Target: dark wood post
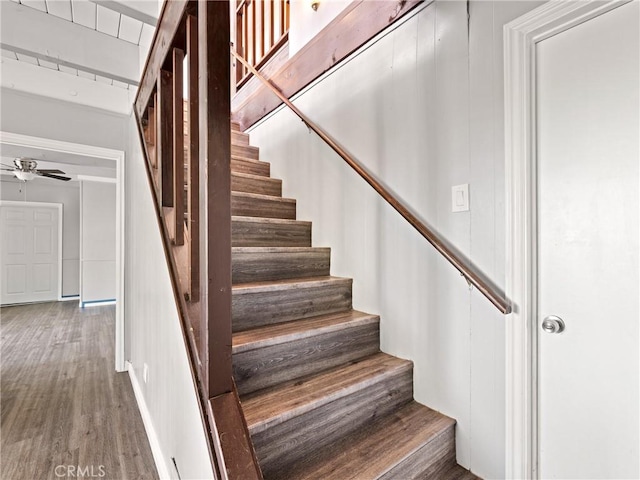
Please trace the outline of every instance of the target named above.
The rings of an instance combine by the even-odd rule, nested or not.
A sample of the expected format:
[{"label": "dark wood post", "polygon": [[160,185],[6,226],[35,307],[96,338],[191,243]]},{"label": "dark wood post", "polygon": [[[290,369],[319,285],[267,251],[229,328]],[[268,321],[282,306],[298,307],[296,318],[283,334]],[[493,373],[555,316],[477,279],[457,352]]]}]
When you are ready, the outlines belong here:
[{"label": "dark wood post", "polygon": [[158,80],[158,102],[157,106],[158,124],[158,161],[161,189],[161,206],[169,207],[173,207],[173,132],[172,125],[173,111],[172,73],[165,70],[161,70]]},{"label": "dark wood post", "polygon": [[[199,117],[198,66],[198,40],[197,17],[190,15],[187,19],[187,58],[188,80],[188,129],[189,147],[188,151],[189,179],[189,196],[188,200],[190,243],[190,298],[196,300],[200,295],[200,267],[200,258],[199,197]],[[201,334],[200,352],[205,352],[206,338]]]},{"label": "dark wood post", "polygon": [[184,139],[183,74],[184,51],[180,49],[174,48],[172,54],[173,73],[172,76],[173,83],[172,87],[173,95],[173,162],[173,192],[174,224],[173,228],[174,236],[174,244],[179,246],[184,244],[184,169],[185,165],[184,156]]},{"label": "dark wood post", "polygon": [[204,200],[201,204],[200,220],[201,232],[201,260],[205,262],[201,278],[201,303],[207,322],[208,351],[205,375],[207,382],[209,399],[232,391],[231,330],[231,198],[230,171],[231,147],[230,104],[230,67],[229,54],[230,26],[228,1],[212,1],[200,0],[198,4],[199,70],[200,154],[201,158],[200,185]]}]

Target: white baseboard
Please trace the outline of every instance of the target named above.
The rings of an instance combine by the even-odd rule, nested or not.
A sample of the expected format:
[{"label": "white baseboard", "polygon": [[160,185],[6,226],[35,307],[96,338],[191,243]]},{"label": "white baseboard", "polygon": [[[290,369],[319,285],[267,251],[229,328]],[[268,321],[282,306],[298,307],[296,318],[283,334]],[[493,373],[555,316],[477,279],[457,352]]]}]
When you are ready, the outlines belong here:
[{"label": "white baseboard", "polygon": [[126,370],[128,371],[135,396],[149,442],[156,467],[160,479],[165,479],[169,480],[172,478],[170,474],[163,454],[152,422],[150,413],[147,407],[140,384],[135,373],[133,366],[130,362],[126,362]]}]

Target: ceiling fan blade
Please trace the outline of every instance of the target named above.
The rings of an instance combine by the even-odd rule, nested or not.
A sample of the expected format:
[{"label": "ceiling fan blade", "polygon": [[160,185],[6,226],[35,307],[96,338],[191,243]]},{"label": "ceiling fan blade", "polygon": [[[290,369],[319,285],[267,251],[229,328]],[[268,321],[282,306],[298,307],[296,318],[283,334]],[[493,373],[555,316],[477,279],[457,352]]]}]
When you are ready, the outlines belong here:
[{"label": "ceiling fan blade", "polygon": [[1,165],[8,168],[14,169],[16,168],[15,165],[9,165],[2,163],[0,163],[0,165]]},{"label": "ceiling fan blade", "polygon": [[41,176],[49,178],[58,179],[56,180],[68,181],[72,179],[69,177],[65,177],[57,175],[46,173],[42,173],[41,171],[37,171],[36,173]]},{"label": "ceiling fan blade", "polygon": [[12,172],[16,170],[13,168],[0,168],[0,170],[5,171],[10,171]]},{"label": "ceiling fan blade", "polygon": [[57,169],[37,169],[37,172],[51,174],[65,174],[65,172]]}]

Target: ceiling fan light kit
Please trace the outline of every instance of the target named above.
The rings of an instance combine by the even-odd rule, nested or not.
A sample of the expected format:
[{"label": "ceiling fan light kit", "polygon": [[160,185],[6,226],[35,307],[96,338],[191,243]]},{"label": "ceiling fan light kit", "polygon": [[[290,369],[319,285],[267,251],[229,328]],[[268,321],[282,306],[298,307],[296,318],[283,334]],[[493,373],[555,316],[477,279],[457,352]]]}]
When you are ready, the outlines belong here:
[{"label": "ceiling fan light kit", "polygon": [[14,175],[20,180],[25,182],[31,180],[33,180],[36,176],[36,174],[32,172],[26,171],[14,170]]},{"label": "ceiling fan light kit", "polygon": [[[15,165],[11,168],[4,168],[1,170],[9,171],[13,173],[15,177],[24,182],[32,180],[38,176],[56,179],[57,180],[68,181],[72,179],[70,177],[60,176],[66,173],[57,169],[38,169],[36,160],[26,158],[16,158],[13,163]],[[4,165],[3,166],[8,167],[8,165]]]}]

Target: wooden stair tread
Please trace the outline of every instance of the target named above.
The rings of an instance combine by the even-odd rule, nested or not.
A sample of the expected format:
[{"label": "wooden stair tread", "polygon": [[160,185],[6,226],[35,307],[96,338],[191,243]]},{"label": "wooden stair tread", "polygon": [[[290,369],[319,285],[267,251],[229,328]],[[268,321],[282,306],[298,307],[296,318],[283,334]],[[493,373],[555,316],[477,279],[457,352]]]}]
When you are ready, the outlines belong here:
[{"label": "wooden stair tread", "polygon": [[253,349],[262,348],[325,333],[341,330],[349,326],[362,325],[380,321],[378,316],[353,310],[345,313],[331,314],[262,327],[235,333],[233,337],[233,354]]},{"label": "wooden stair tread", "polygon": [[287,225],[311,225],[311,222],[307,221],[291,219],[270,218],[266,217],[237,216],[231,216],[232,221],[240,222],[246,222],[264,224]]},{"label": "wooden stair tread", "polygon": [[296,200],[291,198],[281,197],[276,197],[276,196],[244,192],[232,191],[232,196],[239,198],[243,198],[269,201],[287,203],[295,204]]},{"label": "wooden stair tread", "polygon": [[231,171],[231,190],[235,192],[255,193],[278,197],[282,197],[282,180],[273,178],[267,176],[235,171]]},{"label": "wooden stair tread", "polygon": [[231,148],[232,156],[241,156],[245,158],[248,158],[256,160],[259,158],[259,148],[254,146],[248,145],[241,145],[232,143]]},{"label": "wooden stair tread", "polygon": [[314,375],[305,379],[289,382],[249,395],[241,401],[249,430],[252,435],[256,434],[290,419],[346,396],[399,373],[412,369],[412,363],[383,353],[378,353],[362,360],[329,370],[320,374]]},{"label": "wooden stair tread", "polygon": [[270,176],[270,163],[248,158],[232,155],[231,160],[231,172],[250,173],[261,176],[268,177]]},{"label": "wooden stair tread", "polygon": [[296,200],[294,199],[277,196],[243,192],[231,191],[231,198],[232,216],[239,216],[257,217],[272,218],[277,218],[294,220],[296,217]]},{"label": "wooden stair tread", "polygon": [[283,254],[298,253],[317,252],[330,253],[330,247],[232,247],[232,254],[236,253],[257,254]]},{"label": "wooden stair tread", "polygon": [[330,275],[330,261],[331,249],[324,247],[299,247],[263,246],[261,247],[232,247],[232,283],[237,284],[251,282],[323,276]]},{"label": "wooden stair tread", "polygon": [[305,288],[316,286],[320,286],[337,283],[352,284],[352,279],[343,277],[327,276],[320,277],[311,277],[296,279],[286,279],[269,281],[253,282],[235,285],[232,288],[234,295],[268,292],[278,290],[285,290]]},{"label": "wooden stair tread", "polygon": [[421,448],[439,437],[444,432],[454,427],[454,420],[413,401],[394,412],[377,419],[324,449],[313,451],[285,473],[284,477],[290,480],[308,480],[321,478],[326,480],[371,479],[386,478],[393,467],[398,465]]},{"label": "wooden stair tread", "polygon": [[[264,177],[259,175],[252,174],[241,172],[232,172],[232,176],[235,176],[243,178],[253,179],[260,180],[264,180]],[[271,180],[276,181],[282,181],[276,179],[270,178]],[[263,162],[261,163],[265,163],[267,162]]]},{"label": "wooden stair tread", "polygon": [[[308,247],[312,246],[311,235],[312,222],[308,222],[285,218],[270,218],[263,215],[293,216],[293,206],[288,211],[284,209],[274,210],[269,213],[255,208],[237,209],[237,215],[232,215],[232,246],[245,247],[255,246]],[[264,216],[244,216],[249,214],[258,214]]]},{"label": "wooden stair tread", "polygon": [[253,162],[263,164],[268,163],[270,162],[265,162],[261,160],[247,156],[236,153],[232,153],[231,155],[231,159],[234,160],[240,160],[249,162]]},{"label": "wooden stair tread", "polygon": [[313,317],[325,314],[347,312],[352,309],[352,279],[336,277],[332,277],[327,274],[299,278],[295,279],[287,278],[258,281],[251,279],[245,283],[233,285],[232,290],[233,331],[237,332],[262,326]]}]

